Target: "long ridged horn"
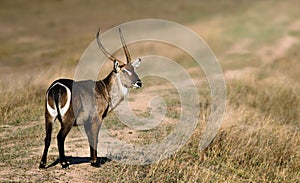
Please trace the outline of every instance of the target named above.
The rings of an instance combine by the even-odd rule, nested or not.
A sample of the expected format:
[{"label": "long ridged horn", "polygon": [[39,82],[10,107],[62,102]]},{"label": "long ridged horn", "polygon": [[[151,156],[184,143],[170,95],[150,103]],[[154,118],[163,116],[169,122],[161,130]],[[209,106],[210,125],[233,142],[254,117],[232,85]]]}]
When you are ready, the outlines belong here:
[{"label": "long ridged horn", "polygon": [[97,32],[96,37],[99,49],[103,52],[104,55],[112,61],[117,61],[121,63],[123,63],[123,62],[113,56],[107,51],[105,49],[102,43],[101,42],[100,37],[99,39],[100,27]]},{"label": "long ridged horn", "polygon": [[119,33],[121,41],[123,48],[123,50],[125,54],[127,61],[127,63],[130,63],[131,61],[131,57],[129,52],[124,38],[122,32],[120,28],[119,29]]}]

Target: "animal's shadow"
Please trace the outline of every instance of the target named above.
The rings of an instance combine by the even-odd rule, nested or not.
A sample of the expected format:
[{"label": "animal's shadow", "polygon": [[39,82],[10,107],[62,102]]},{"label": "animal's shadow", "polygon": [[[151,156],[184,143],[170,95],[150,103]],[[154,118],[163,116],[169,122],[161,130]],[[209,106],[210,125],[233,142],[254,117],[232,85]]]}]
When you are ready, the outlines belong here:
[{"label": "animal's shadow", "polygon": [[[67,158],[67,159],[70,163],[70,165],[82,164],[86,163],[90,163],[90,157],[74,157],[70,156],[65,158]],[[104,163],[109,162],[112,160],[106,157],[98,157],[98,163],[99,161],[101,165],[106,164]],[[49,168],[55,166],[60,163],[60,159],[59,158],[52,163],[45,168]]]}]

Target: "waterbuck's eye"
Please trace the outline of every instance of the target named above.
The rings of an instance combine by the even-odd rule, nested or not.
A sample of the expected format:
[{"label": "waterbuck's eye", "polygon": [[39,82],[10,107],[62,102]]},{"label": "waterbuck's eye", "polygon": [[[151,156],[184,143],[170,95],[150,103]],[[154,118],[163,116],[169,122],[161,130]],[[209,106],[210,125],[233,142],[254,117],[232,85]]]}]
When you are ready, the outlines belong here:
[{"label": "waterbuck's eye", "polygon": [[128,70],[124,68],[122,71],[124,73],[126,73],[131,76],[132,74],[133,73]]}]

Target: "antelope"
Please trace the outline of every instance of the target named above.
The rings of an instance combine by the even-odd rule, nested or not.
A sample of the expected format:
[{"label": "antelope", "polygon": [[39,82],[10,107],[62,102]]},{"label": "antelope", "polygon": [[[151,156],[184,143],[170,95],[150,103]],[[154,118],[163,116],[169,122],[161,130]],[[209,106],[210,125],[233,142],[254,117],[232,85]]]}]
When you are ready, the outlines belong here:
[{"label": "antelope", "polygon": [[99,131],[103,120],[107,115],[111,111],[121,102],[123,101],[128,92],[129,88],[138,88],[142,87],[142,83],[135,71],[139,66],[141,62],[140,58],[132,61],[122,33],[119,27],[119,34],[125,56],[127,61],[126,64],[109,53],[104,47],[100,40],[99,36],[100,28],[96,34],[96,38],[99,48],[106,57],[113,62],[113,70],[109,73],[105,79],[96,81],[88,80],[80,81],[76,81],[69,79],[58,79],[52,83],[46,92],[45,107],[45,125],[46,133],[44,151],[39,166],[40,170],[46,168],[47,155],[51,140],[52,126],[57,118],[61,125],[59,133],[57,134],[57,138],[60,164],[63,169],[69,168],[70,162],[67,161],[64,150],[64,145],[65,139],[73,125],[78,124],[83,124],[85,131],[87,135],[90,148],[90,162],[92,167],[100,167],[100,163],[97,159],[97,147]]}]

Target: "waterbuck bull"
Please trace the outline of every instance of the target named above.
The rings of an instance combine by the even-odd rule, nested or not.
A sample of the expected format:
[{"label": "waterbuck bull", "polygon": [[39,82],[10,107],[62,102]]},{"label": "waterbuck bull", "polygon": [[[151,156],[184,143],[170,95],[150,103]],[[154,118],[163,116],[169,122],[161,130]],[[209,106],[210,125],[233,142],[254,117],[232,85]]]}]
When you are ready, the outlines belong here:
[{"label": "waterbuck bull", "polygon": [[48,149],[50,145],[52,129],[52,125],[57,118],[62,126],[57,136],[59,155],[62,168],[69,168],[69,163],[65,155],[64,148],[65,139],[71,128],[75,124],[83,124],[87,135],[90,148],[90,161],[92,166],[99,167],[101,163],[97,159],[97,150],[98,136],[102,121],[106,117],[107,113],[115,108],[124,98],[128,92],[128,88],[140,88],[143,84],[134,70],[140,65],[141,59],[139,58],[133,62],[132,60],[121,31],[119,28],[119,33],[124,52],[127,60],[126,64],[113,56],[106,51],[99,38],[99,29],[96,35],[97,42],[100,49],[114,64],[113,69],[105,79],[97,81],[86,80],[84,81],[76,81],[68,79],[60,79],[53,82],[48,89],[46,93],[45,110],[45,126],[46,130],[45,145],[39,168],[46,168],[47,157]]}]

